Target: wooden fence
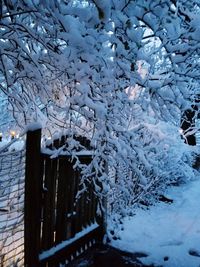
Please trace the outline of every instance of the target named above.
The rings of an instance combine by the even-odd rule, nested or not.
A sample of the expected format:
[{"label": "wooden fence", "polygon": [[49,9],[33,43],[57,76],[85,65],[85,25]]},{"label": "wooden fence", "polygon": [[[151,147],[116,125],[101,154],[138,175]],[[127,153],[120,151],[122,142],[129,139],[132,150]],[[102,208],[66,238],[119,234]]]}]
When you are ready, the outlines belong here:
[{"label": "wooden fence", "polygon": [[[97,218],[96,211],[98,200],[94,192],[92,185],[88,185],[86,192],[83,193],[80,198],[76,198],[77,193],[80,188],[80,178],[81,174],[78,169],[74,170],[73,167],[74,163],[70,156],[61,156],[51,159],[49,155],[42,153],[40,145],[41,141],[41,129],[27,132],[26,155],[25,186],[25,267],[32,267],[41,266],[56,267],[60,264],[66,265],[70,261],[90,247],[101,240],[103,236],[103,226],[101,218]],[[85,164],[89,164],[92,160],[91,156],[81,155],[78,159]],[[59,139],[54,142],[55,146],[59,147]]]}]

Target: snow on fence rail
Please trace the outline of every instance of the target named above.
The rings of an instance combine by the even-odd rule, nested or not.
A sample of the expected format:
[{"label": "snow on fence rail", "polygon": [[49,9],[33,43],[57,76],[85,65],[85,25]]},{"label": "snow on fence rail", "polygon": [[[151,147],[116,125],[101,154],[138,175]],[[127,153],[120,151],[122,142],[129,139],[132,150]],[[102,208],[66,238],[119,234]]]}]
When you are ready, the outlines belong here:
[{"label": "snow on fence rail", "polygon": [[19,267],[24,266],[24,204],[25,164],[25,152],[24,148],[19,151],[12,147],[8,145],[4,148],[6,149],[1,149],[0,154],[0,267]]}]

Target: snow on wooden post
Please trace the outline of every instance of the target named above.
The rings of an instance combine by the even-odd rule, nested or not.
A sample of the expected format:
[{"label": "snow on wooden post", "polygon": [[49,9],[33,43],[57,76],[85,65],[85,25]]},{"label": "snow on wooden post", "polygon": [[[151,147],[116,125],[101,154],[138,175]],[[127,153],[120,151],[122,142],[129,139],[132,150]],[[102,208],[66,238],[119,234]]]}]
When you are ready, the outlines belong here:
[{"label": "snow on wooden post", "polygon": [[40,236],[41,214],[40,206],[42,189],[41,168],[41,156],[40,152],[41,136],[41,127],[37,124],[33,124],[27,129],[26,152],[26,157],[25,180],[25,206],[24,224],[25,230],[24,237],[25,263],[25,267],[34,267],[39,266],[39,256]]}]

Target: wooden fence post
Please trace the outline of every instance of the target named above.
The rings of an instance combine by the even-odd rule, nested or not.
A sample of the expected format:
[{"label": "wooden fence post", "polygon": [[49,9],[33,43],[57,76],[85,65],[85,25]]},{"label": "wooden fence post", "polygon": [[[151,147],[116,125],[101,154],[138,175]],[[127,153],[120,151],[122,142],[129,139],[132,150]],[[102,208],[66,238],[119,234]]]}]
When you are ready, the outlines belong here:
[{"label": "wooden fence post", "polygon": [[[101,202],[102,206],[101,212],[102,212],[101,216],[96,218],[97,222],[100,226],[101,227],[101,231],[99,235],[99,240],[101,244],[102,242],[107,230],[107,214],[108,216],[107,211],[108,213],[107,206],[107,196],[103,196],[102,200],[101,198],[102,204]],[[107,175],[108,175],[109,170],[108,169],[108,163],[104,162],[104,170]],[[103,185],[101,184],[98,185],[100,186],[102,190],[103,189]]]},{"label": "wooden fence post", "polygon": [[34,267],[39,266],[39,260],[40,238],[41,212],[41,204],[40,206],[42,189],[41,168],[41,155],[40,151],[41,141],[41,128],[36,130],[30,130],[27,132],[26,149],[26,156],[25,179],[25,186],[24,223],[24,240],[25,262],[24,267]]}]

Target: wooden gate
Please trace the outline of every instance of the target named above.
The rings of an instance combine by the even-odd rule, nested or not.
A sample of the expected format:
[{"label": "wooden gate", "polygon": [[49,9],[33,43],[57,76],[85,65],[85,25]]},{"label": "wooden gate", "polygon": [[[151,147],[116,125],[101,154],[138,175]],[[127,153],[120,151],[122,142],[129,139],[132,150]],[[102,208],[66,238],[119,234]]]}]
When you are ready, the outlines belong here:
[{"label": "wooden gate", "polygon": [[[98,201],[93,189],[93,185],[88,185],[87,191],[80,196],[77,200],[76,196],[80,185],[80,171],[72,169],[74,164],[70,156],[61,156],[51,159],[49,155],[41,153],[40,142],[41,144],[41,129],[27,132],[26,159],[25,196],[25,267],[32,267],[45,266],[57,267],[60,263],[65,265],[69,262],[96,243],[101,241],[103,236],[103,224],[101,218],[97,218],[96,211]],[[83,155],[78,158],[83,163],[88,165],[91,161],[91,155]],[[59,146],[57,139],[55,145]]]}]

